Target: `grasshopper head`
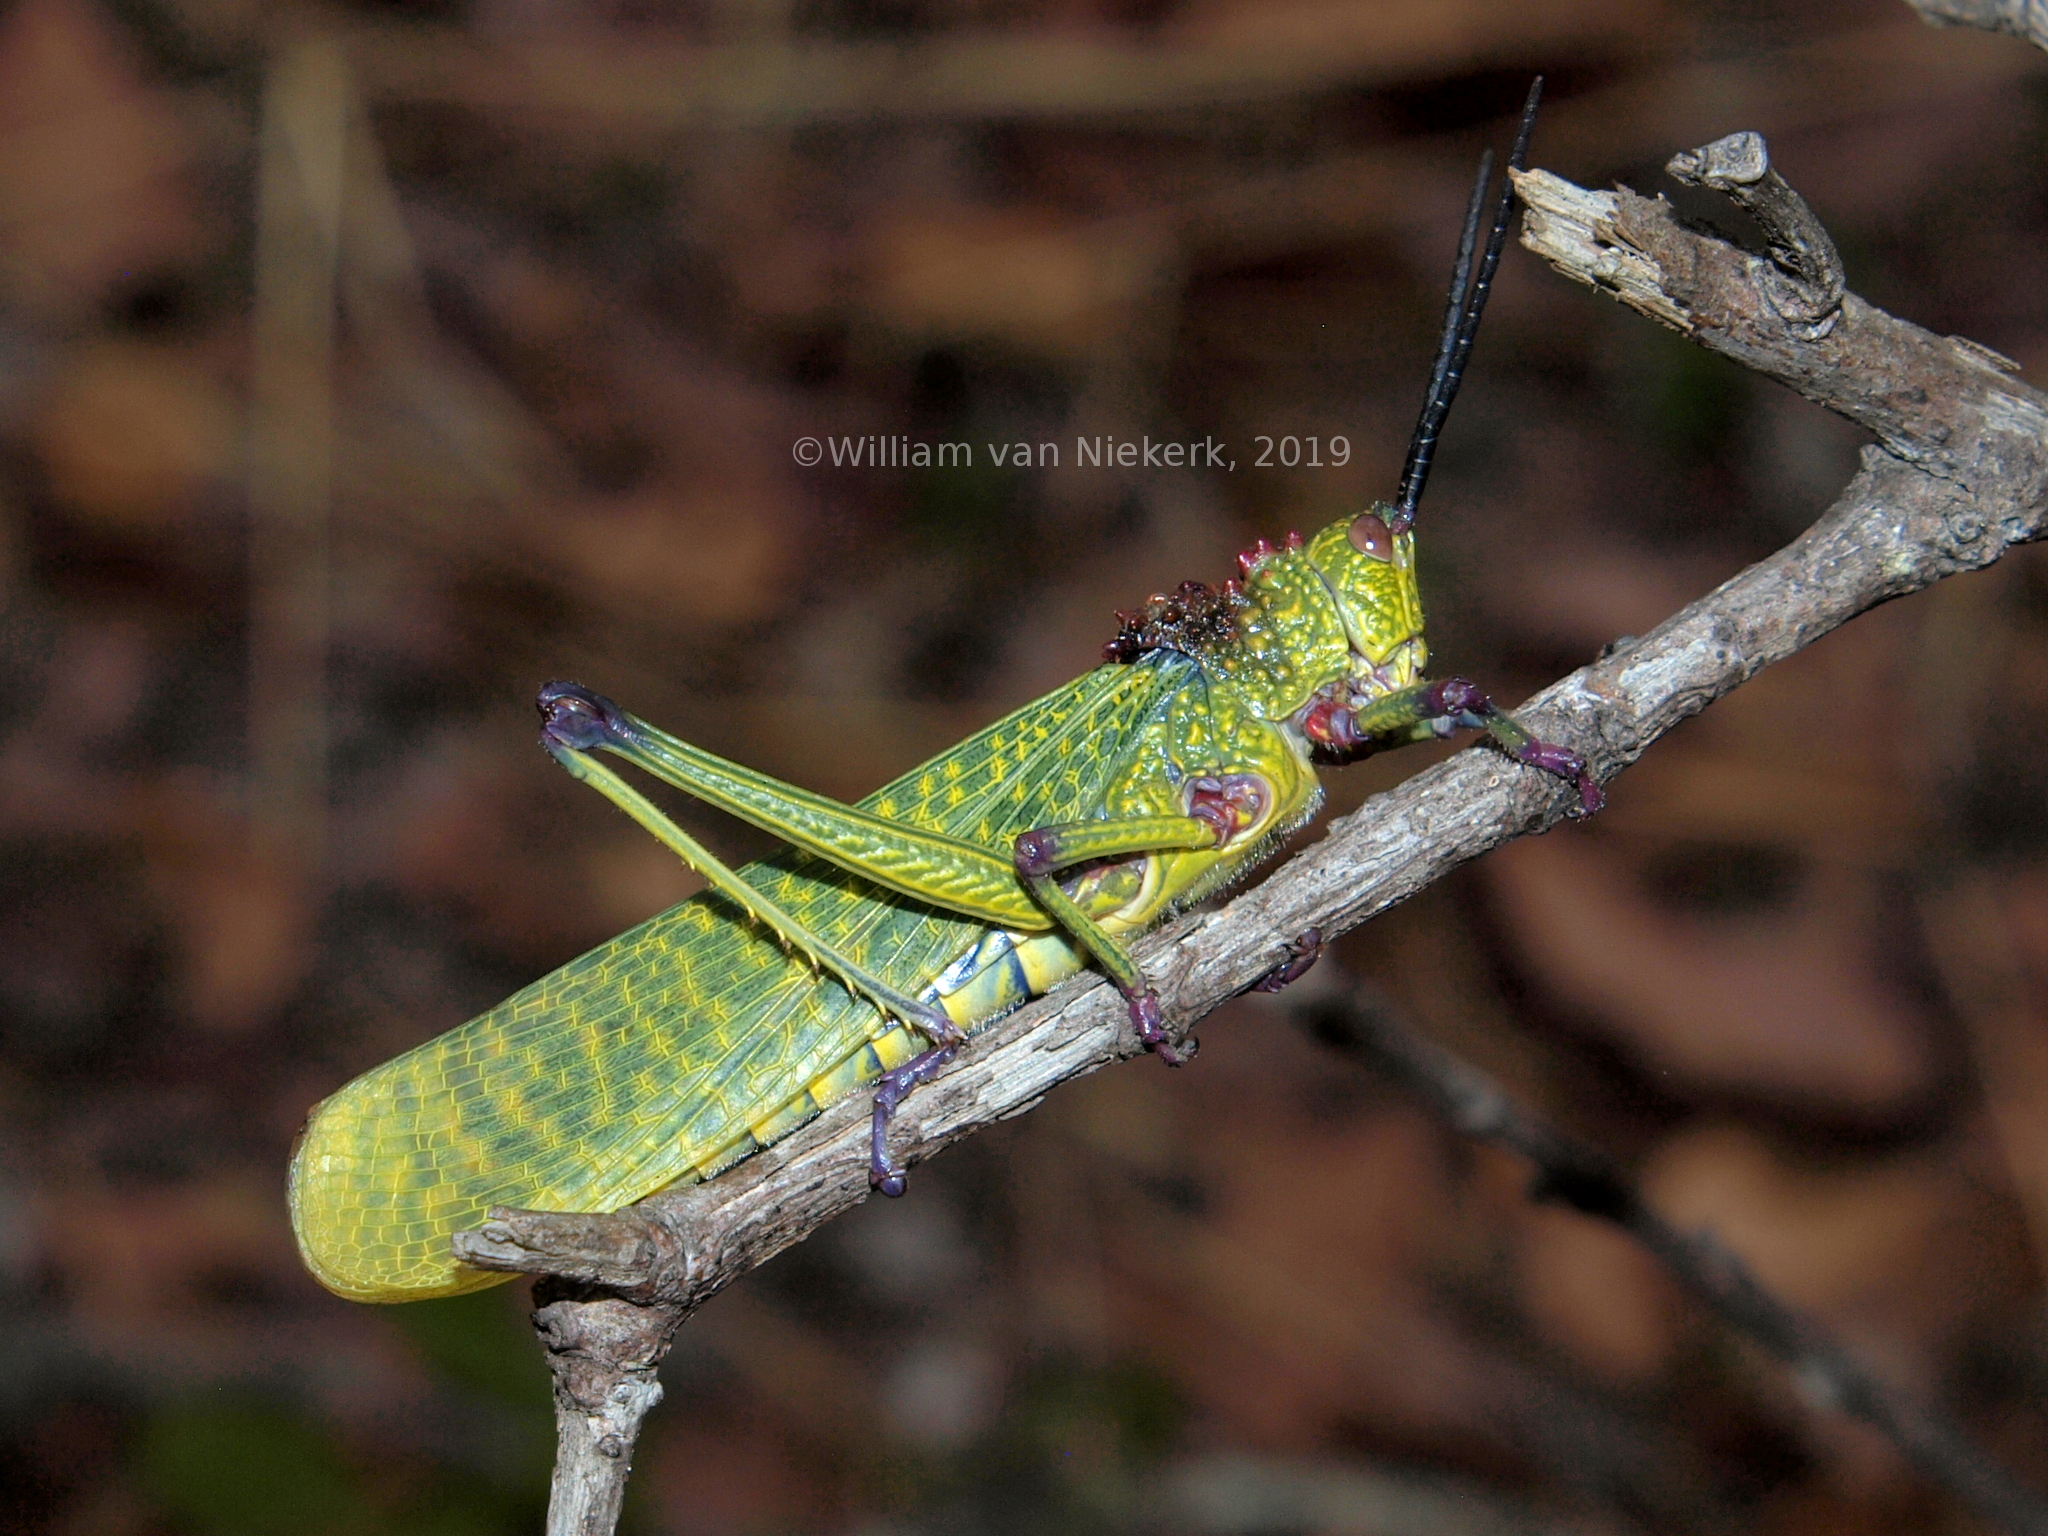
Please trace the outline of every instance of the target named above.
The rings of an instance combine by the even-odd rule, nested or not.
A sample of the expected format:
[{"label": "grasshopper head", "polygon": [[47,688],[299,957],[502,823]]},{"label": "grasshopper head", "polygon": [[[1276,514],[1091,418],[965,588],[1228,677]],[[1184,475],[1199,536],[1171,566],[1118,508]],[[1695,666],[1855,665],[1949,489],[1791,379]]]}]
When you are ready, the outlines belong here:
[{"label": "grasshopper head", "polygon": [[1417,680],[1427,661],[1422,604],[1416,578],[1412,530],[1392,531],[1392,509],[1380,505],[1323,529],[1304,551],[1331,593],[1350,648],[1352,680],[1365,690],[1378,695]]}]

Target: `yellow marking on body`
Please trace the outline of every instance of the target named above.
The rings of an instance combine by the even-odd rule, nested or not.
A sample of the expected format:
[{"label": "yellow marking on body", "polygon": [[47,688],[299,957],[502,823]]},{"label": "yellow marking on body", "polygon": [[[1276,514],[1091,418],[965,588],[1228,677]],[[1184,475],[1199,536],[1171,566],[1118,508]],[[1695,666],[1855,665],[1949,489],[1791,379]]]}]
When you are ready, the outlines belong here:
[{"label": "yellow marking on body", "polygon": [[1016,952],[1026,979],[1033,995],[1042,995],[1081,968],[1081,959],[1072,942],[1057,934],[1037,935],[1018,944]]}]

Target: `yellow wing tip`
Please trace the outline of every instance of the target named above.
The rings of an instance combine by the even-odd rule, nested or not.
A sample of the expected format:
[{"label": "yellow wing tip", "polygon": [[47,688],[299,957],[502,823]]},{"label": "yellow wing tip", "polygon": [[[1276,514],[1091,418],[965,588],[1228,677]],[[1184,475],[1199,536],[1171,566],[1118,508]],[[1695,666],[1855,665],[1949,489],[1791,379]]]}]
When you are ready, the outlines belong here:
[{"label": "yellow wing tip", "polygon": [[450,1249],[444,1257],[408,1258],[402,1265],[393,1265],[372,1255],[344,1254],[337,1224],[308,1218],[298,1199],[296,1179],[292,1189],[292,1225],[301,1259],[310,1274],[326,1289],[342,1298],[363,1303],[386,1304],[456,1296],[502,1284],[518,1277],[513,1273],[481,1269],[458,1262]]},{"label": "yellow wing tip", "polygon": [[351,1301],[384,1304],[457,1296],[501,1284],[518,1277],[510,1273],[480,1269],[460,1263],[446,1245],[453,1232],[437,1234],[445,1249],[441,1255],[406,1255],[399,1261],[350,1241],[361,1232],[360,1212],[353,1221],[348,1207],[329,1198],[333,1188],[317,1171],[345,1137],[336,1126],[336,1106],[343,1094],[315,1105],[292,1150],[287,1193],[290,1219],[299,1254],[309,1273],[328,1291]]},{"label": "yellow wing tip", "polygon": [[517,1278],[516,1274],[474,1268],[455,1261],[452,1256],[443,1263],[428,1261],[411,1264],[402,1278],[369,1265],[356,1272],[341,1271],[330,1265],[308,1241],[305,1233],[299,1231],[299,1252],[309,1272],[324,1288],[346,1300],[371,1304],[390,1304],[452,1297],[496,1286]]}]

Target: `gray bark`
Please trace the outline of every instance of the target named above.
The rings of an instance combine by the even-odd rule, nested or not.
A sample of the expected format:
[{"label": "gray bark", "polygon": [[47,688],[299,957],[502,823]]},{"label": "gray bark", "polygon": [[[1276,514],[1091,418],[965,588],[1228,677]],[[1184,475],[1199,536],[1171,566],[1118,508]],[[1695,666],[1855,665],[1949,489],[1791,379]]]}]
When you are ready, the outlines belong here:
[{"label": "gray bark", "polygon": [[2048,0],[1907,0],[1913,9],[1932,25],[1957,25],[2016,35],[2048,50]]}]

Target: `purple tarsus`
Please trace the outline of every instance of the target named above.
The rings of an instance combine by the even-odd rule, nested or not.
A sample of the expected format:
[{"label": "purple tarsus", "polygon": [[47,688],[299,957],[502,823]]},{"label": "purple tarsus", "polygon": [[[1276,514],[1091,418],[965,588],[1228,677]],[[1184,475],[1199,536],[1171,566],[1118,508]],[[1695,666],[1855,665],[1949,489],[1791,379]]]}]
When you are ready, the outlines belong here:
[{"label": "purple tarsus", "polygon": [[[1579,816],[1589,816],[1604,808],[1604,794],[1581,754],[1562,746],[1527,737],[1474,683],[1459,677],[1433,684],[1425,696],[1427,711],[1436,718],[1448,717],[1464,727],[1490,730],[1518,761],[1574,783],[1580,795]],[[1512,735],[1502,732],[1502,723],[1512,726]]]},{"label": "purple tarsus", "polygon": [[900,1197],[906,1190],[906,1176],[891,1158],[887,1143],[887,1127],[896,1110],[913,1087],[929,1080],[957,1054],[960,1045],[953,1043],[935,1047],[916,1056],[902,1066],[884,1074],[878,1081],[874,1098],[871,1138],[870,1185],[878,1193],[891,1198]]},{"label": "purple tarsus", "polygon": [[1170,1067],[1179,1067],[1191,1058],[1195,1042],[1191,1040],[1183,1042],[1183,1048],[1176,1048],[1163,1028],[1163,1017],[1156,994],[1148,990],[1137,996],[1127,998],[1131,1020],[1142,1044]]},{"label": "purple tarsus", "polygon": [[1277,993],[1301,978],[1319,959],[1325,946],[1320,928],[1312,927],[1306,930],[1289,945],[1290,959],[1253,984],[1252,990],[1267,993]]},{"label": "purple tarsus", "polygon": [[1583,757],[1571,749],[1532,739],[1514,754],[1521,762],[1574,782],[1580,794],[1582,816],[1594,815],[1604,807],[1604,792],[1592,776]]}]

